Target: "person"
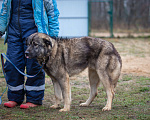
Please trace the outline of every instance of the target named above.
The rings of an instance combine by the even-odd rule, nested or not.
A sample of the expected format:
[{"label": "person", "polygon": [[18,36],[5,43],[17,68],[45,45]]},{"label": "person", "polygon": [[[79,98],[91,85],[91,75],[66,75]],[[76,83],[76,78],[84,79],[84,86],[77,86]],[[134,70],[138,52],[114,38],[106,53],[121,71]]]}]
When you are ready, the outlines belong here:
[{"label": "person", "polygon": [[[59,13],[57,6],[56,0],[4,0],[3,2],[1,11],[0,16],[0,38],[6,32],[4,44],[7,43],[7,52],[6,54],[9,59],[14,63],[17,68],[24,72],[26,67],[26,72],[30,75],[34,75],[39,71],[41,67],[38,63],[36,59],[29,59],[25,58],[25,54],[24,54],[27,47],[26,44],[26,38],[32,34],[36,32],[39,32],[47,34],[51,36],[52,37],[57,37],[59,32],[59,23],[58,19]],[[4,106],[7,107],[11,108],[17,106],[15,105],[20,105],[20,109],[21,108],[27,109],[25,108],[35,107],[39,105],[42,105],[42,101],[44,97],[45,83],[45,74],[43,70],[35,77],[31,78],[28,78],[25,80],[24,76],[19,73],[8,61],[6,61],[4,67],[4,68],[6,75],[6,79],[8,87],[8,90],[7,94],[8,98],[8,102],[4,103]],[[26,95],[26,103],[22,104],[25,98]]]}]

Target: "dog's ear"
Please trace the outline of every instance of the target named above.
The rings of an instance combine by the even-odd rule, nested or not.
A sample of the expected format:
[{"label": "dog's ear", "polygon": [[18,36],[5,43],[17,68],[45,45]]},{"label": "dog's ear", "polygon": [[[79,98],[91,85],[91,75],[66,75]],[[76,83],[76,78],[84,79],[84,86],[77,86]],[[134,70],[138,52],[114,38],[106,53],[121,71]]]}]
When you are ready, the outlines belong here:
[{"label": "dog's ear", "polygon": [[50,45],[52,48],[52,44],[51,41],[47,40],[48,39],[43,38],[43,40],[46,45]]}]

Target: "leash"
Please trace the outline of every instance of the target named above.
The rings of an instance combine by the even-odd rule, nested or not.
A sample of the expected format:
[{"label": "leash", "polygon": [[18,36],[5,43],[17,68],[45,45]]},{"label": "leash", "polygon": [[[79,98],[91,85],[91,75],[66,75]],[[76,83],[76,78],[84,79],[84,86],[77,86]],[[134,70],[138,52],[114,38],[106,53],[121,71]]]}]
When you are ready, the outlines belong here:
[{"label": "leash", "polygon": [[[41,67],[38,73],[34,75],[28,75],[19,70],[10,60],[4,53],[1,53],[1,59],[2,71],[4,75],[5,80],[6,80],[6,76],[4,68],[4,58],[13,65],[18,72],[23,75],[27,77],[32,78],[38,75],[41,71],[43,67],[43,64]],[[1,98],[7,89],[8,85],[6,85],[6,87],[4,91],[0,97],[0,105],[2,102]],[[7,82],[6,81],[6,83],[7,83]]]},{"label": "leash", "polygon": [[[4,69],[4,60],[2,54],[1,55],[1,59],[2,71],[5,79],[6,81],[6,75]],[[2,99],[1,98],[7,89],[8,86],[6,84],[6,87],[1,96],[0,97],[0,105],[2,103]]]}]

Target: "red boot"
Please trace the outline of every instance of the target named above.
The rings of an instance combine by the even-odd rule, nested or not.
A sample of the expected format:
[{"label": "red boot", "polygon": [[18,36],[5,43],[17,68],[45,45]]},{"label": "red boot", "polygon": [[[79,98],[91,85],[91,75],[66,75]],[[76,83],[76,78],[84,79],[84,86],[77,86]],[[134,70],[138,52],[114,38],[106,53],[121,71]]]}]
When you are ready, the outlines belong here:
[{"label": "red boot", "polygon": [[31,107],[35,107],[38,106],[38,105],[28,102],[24,104],[21,104],[20,107],[22,109],[26,109]]},{"label": "red boot", "polygon": [[5,103],[4,104],[5,107],[12,108],[16,106],[17,105],[19,105],[14,101],[9,101]]}]

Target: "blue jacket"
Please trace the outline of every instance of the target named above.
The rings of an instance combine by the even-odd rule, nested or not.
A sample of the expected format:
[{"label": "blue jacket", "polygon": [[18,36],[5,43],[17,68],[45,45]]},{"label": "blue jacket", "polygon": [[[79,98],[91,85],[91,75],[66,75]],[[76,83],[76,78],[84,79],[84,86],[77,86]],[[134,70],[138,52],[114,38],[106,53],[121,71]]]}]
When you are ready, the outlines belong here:
[{"label": "blue jacket", "polygon": [[[59,12],[57,8],[57,5],[56,0],[32,0],[32,4],[34,15],[35,25],[37,26],[38,30],[38,32],[45,33],[51,36],[51,37],[58,36],[59,30],[59,22],[58,20]],[[11,0],[3,0],[2,8],[0,14],[0,36],[2,36],[7,30],[8,25],[10,21],[11,11]],[[7,42],[7,32],[6,34],[5,43]]]}]

